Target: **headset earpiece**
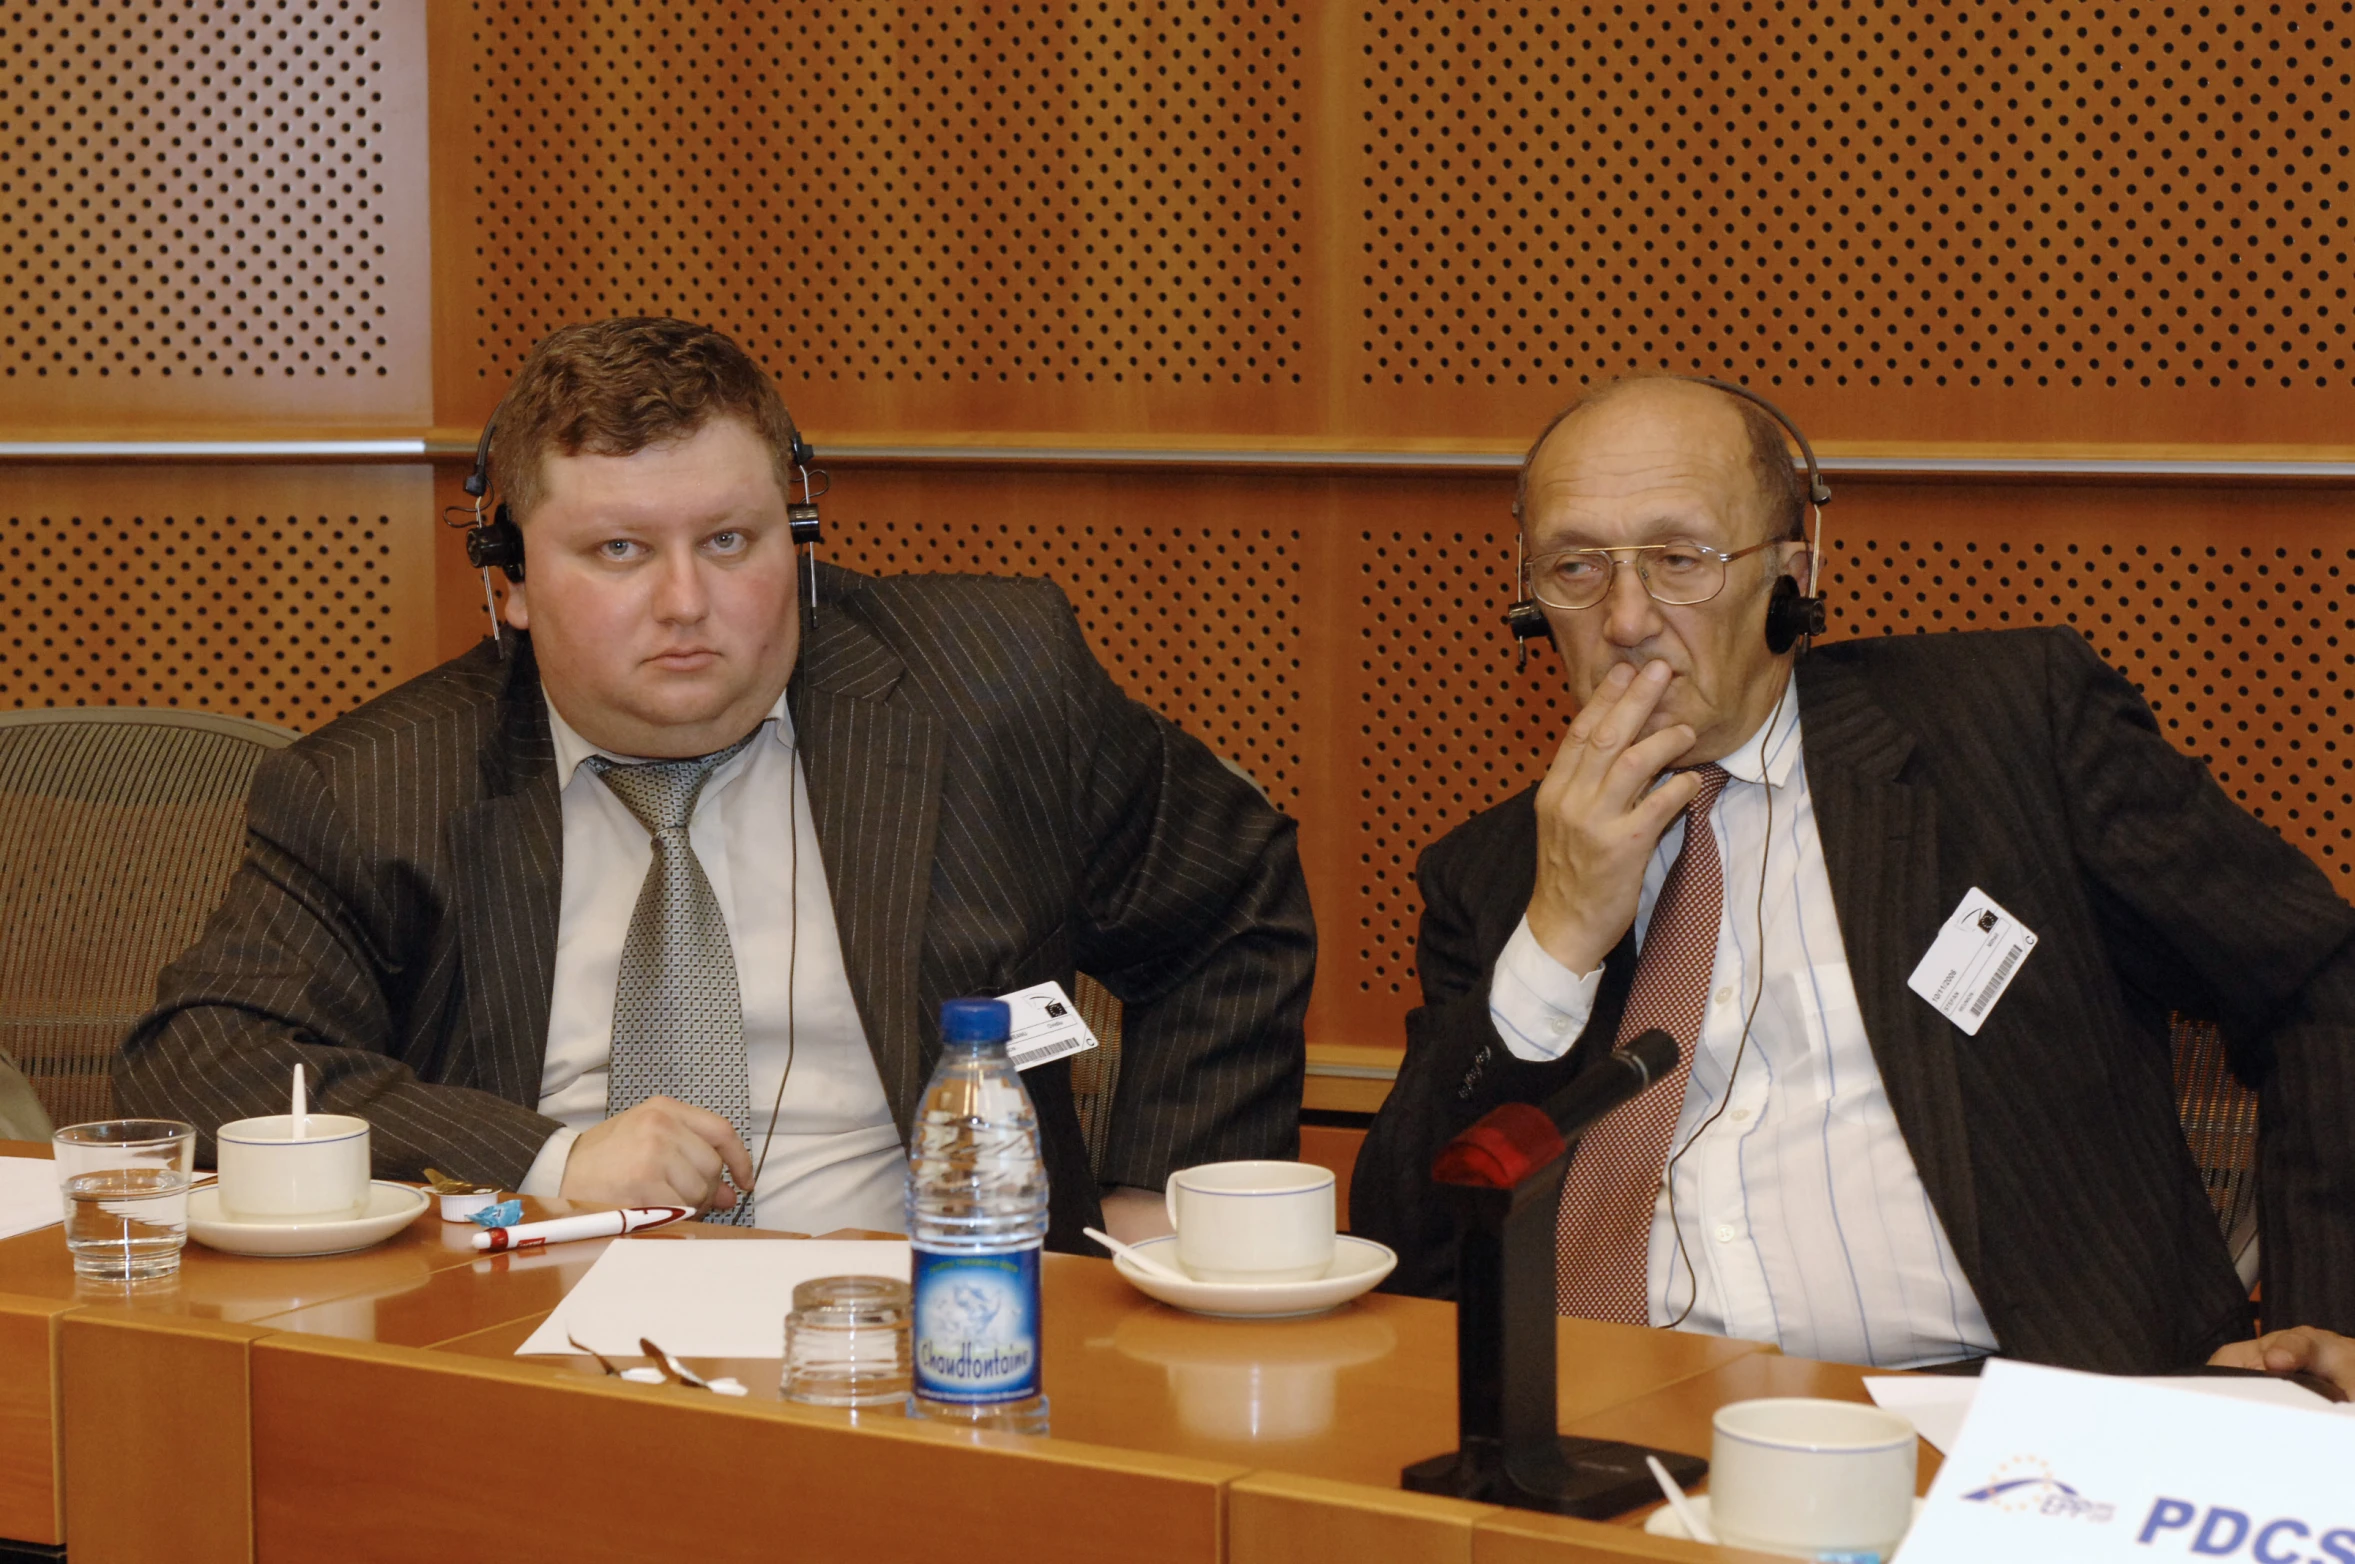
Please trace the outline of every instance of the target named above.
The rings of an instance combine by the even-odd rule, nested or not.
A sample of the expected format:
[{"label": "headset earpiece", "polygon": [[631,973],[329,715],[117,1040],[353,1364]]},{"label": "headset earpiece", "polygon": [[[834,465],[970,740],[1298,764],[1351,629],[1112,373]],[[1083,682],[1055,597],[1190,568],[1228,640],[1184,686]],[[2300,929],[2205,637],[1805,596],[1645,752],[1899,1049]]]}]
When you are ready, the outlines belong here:
[{"label": "headset earpiece", "polygon": [[508,506],[503,502],[496,507],[492,521],[469,529],[465,540],[469,564],[479,570],[499,568],[512,583],[521,583],[525,578],[523,539],[519,528],[512,519]]},{"label": "headset earpiece", "polygon": [[1794,576],[1786,574],[1777,579],[1771,591],[1765,622],[1765,640],[1770,651],[1778,655],[1788,652],[1801,638],[1819,636],[1825,632],[1827,620],[1825,601],[1822,595],[1803,595]]},{"label": "headset earpiece", "polygon": [[1553,641],[1552,628],[1541,607],[1533,598],[1523,598],[1509,605],[1504,617],[1509,632],[1516,642],[1518,653],[1518,668],[1526,668],[1528,656],[1528,644],[1532,639],[1543,638],[1549,642]]}]

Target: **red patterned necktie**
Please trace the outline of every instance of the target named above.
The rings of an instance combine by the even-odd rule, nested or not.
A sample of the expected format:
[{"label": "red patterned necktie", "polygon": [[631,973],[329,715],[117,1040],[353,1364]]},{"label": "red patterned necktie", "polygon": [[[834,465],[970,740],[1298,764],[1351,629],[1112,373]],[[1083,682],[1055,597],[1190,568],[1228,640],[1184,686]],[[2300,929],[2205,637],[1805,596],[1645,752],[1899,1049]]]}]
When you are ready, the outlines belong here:
[{"label": "red patterned necktie", "polygon": [[1646,932],[1614,1047],[1657,1027],[1676,1039],[1680,1052],[1676,1069],[1591,1129],[1575,1148],[1561,1200],[1557,1226],[1557,1312],[1566,1315],[1640,1325],[1648,1322],[1647,1256],[1656,1202],[1704,1016],[1718,943],[1723,894],[1722,869],[1709,815],[1729,776],[1720,765],[1696,767],[1702,788],[1684,811],[1685,840],[1664,881]]}]

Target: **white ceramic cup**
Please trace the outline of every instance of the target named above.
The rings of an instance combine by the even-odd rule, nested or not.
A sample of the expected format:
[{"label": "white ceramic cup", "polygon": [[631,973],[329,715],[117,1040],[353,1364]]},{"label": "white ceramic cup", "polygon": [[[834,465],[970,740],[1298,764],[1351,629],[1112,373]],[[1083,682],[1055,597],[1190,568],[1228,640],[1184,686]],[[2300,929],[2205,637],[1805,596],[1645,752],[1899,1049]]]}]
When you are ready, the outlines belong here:
[{"label": "white ceramic cup", "polygon": [[292,1115],[259,1116],[222,1125],[216,1134],[219,1196],[225,1215],[236,1221],[346,1220],[364,1213],[369,1197],[371,1165],[369,1125],[362,1119],[343,1115],[310,1114],[303,1139],[292,1139]]},{"label": "white ceramic cup", "polygon": [[1165,1194],[1168,1213],[1177,1235],[1177,1257],[1183,1269],[1198,1280],[1215,1283],[1276,1283],[1322,1278],[1330,1268],[1335,1246],[1335,1175],[1330,1169],[1307,1163],[1272,1161],[1233,1161],[1182,1169],[1170,1177]]},{"label": "white ceramic cup", "polygon": [[1916,1488],[1918,1447],[1913,1423],[1901,1415],[1862,1403],[1806,1398],[1774,1398],[1735,1403],[1720,1409],[1713,1418],[1712,1462],[1708,1486],[1711,1523],[1723,1544],[1766,1551],[1876,1553],[1887,1559],[1911,1523]]}]

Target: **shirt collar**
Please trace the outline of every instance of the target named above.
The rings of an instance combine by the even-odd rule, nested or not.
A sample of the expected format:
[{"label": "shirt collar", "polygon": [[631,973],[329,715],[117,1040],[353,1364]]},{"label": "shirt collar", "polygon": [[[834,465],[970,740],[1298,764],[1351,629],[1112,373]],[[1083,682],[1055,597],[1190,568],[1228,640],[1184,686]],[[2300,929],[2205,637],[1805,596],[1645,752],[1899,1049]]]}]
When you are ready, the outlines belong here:
[{"label": "shirt collar", "polygon": [[1741,745],[1718,762],[1732,778],[1751,783],[1768,782],[1778,790],[1786,784],[1800,753],[1798,705],[1794,680],[1788,680],[1783,694],[1770,718]]},{"label": "shirt collar", "polygon": [[[568,723],[547,695],[543,683],[542,694],[548,716],[560,791],[569,785],[584,762],[594,754],[623,763],[642,763],[645,758],[622,755],[592,744]],[[781,693],[764,722],[772,741],[791,748],[793,740],[792,724],[785,694]]]}]

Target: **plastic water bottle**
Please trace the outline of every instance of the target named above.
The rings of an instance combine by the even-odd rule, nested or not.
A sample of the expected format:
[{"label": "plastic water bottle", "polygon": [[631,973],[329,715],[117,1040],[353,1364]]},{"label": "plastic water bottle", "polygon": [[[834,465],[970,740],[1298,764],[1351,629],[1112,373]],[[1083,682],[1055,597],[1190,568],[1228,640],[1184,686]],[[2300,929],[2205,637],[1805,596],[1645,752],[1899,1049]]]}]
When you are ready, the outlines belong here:
[{"label": "plastic water bottle", "polygon": [[1040,1258],[1048,1222],[1048,1181],[1040,1151],[1035,1108],[1006,1050],[1011,1012],[1002,1000],[970,999],[947,1001],[942,1011],[943,1054],[922,1099],[912,1138],[905,1210],[913,1253],[911,1414],[1005,1431],[1046,1432],[1048,1403],[1041,1391]]}]

